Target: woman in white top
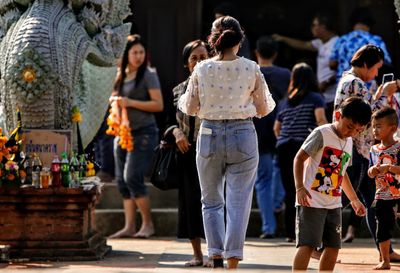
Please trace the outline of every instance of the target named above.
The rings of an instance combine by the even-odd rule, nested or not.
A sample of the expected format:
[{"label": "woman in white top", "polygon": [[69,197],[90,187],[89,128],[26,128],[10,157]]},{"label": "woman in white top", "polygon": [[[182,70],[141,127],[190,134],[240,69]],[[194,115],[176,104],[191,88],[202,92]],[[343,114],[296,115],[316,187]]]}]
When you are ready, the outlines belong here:
[{"label": "woman in white top", "polygon": [[[223,258],[227,259],[228,268],[236,268],[239,262],[243,257],[243,247],[251,207],[252,195],[258,162],[257,137],[251,117],[263,117],[272,111],[275,105],[259,67],[255,62],[236,56],[244,35],[238,21],[232,17],[226,16],[214,21],[209,39],[210,46],[215,50],[216,56],[197,64],[191,76],[186,93],[181,96],[178,105],[181,111],[187,114],[200,117],[202,121],[197,142],[197,151],[196,160],[201,188],[203,217],[209,257],[213,260],[213,267],[223,267]],[[224,206],[226,206],[226,224],[224,217]],[[227,190],[224,198],[224,186]]]}]

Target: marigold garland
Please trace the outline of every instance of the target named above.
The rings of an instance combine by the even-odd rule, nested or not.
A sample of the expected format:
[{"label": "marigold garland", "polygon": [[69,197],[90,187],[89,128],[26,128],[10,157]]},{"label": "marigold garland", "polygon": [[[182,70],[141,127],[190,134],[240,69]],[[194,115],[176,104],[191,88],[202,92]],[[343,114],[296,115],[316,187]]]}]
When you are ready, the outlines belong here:
[{"label": "marigold garland", "polygon": [[121,120],[119,112],[118,103],[117,101],[113,101],[111,104],[111,107],[109,111],[109,115],[107,119],[107,125],[109,126],[105,133],[108,135],[117,136],[119,135],[119,131],[120,125]]},{"label": "marigold garland", "polygon": [[126,149],[129,152],[133,151],[134,147],[133,140],[133,138],[131,134],[131,129],[129,123],[128,115],[127,113],[127,109],[124,107],[122,110],[122,117],[119,132],[120,139],[119,144],[120,145],[122,149]]},{"label": "marigold garland", "polygon": [[114,136],[119,136],[120,138],[119,144],[122,149],[126,149],[129,152],[133,151],[134,147],[133,137],[131,133],[131,130],[128,117],[127,109],[124,106],[121,110],[121,116],[119,111],[118,102],[114,100],[111,104],[110,114],[107,119],[107,125],[110,127],[106,130],[106,134]]}]

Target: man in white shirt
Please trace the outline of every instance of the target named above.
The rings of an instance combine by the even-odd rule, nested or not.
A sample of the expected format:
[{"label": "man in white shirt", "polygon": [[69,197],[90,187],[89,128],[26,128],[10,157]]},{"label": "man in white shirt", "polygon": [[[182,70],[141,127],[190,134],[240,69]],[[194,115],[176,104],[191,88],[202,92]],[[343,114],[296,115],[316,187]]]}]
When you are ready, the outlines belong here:
[{"label": "man in white shirt", "polygon": [[319,89],[323,93],[327,107],[326,108],[326,116],[329,122],[332,120],[333,108],[333,102],[335,97],[336,87],[336,71],[329,68],[329,60],[333,46],[338,38],[333,30],[329,16],[325,14],[317,14],[314,18],[311,27],[311,32],[316,39],[306,41],[300,40],[277,34],[271,35],[275,40],[283,42],[294,48],[303,50],[316,51],[318,52],[317,59],[317,76],[319,84]]}]

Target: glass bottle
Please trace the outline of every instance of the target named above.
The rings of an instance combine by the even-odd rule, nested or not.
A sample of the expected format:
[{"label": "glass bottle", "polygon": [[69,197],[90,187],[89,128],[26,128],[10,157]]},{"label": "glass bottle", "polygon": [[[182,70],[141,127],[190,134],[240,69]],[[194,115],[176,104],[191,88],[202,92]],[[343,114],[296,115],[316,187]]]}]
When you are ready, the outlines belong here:
[{"label": "glass bottle", "polygon": [[23,165],[23,169],[24,169],[26,173],[25,184],[32,184],[32,159],[29,155],[28,152],[25,156],[25,158],[22,165]]}]

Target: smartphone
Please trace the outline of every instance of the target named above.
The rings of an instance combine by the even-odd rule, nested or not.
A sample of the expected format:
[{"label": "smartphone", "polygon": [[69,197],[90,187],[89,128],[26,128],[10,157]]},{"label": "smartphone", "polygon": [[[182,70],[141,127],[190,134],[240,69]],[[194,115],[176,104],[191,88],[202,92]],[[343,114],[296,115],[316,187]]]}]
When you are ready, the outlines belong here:
[{"label": "smartphone", "polygon": [[382,84],[386,83],[387,82],[393,81],[394,79],[394,74],[392,73],[387,73],[389,74],[384,74],[382,78]]}]

